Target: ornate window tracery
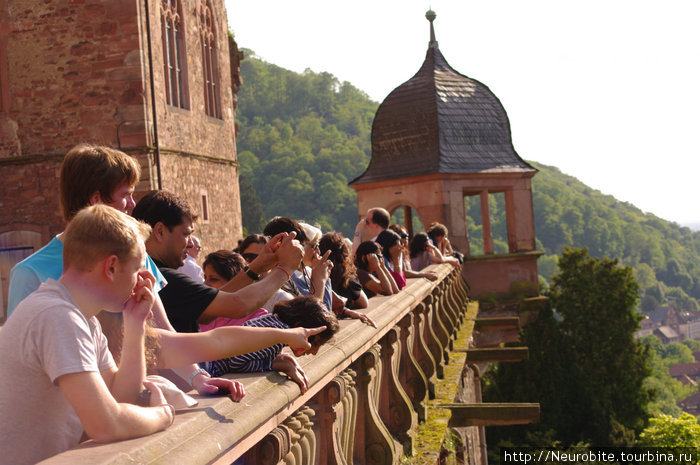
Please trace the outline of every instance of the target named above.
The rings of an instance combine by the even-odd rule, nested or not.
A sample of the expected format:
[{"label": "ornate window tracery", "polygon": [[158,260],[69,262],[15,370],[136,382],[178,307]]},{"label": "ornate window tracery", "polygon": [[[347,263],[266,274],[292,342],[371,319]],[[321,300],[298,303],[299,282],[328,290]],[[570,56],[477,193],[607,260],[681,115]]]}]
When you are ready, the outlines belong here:
[{"label": "ornate window tracery", "polygon": [[187,73],[187,61],[184,28],[182,10],[182,4],[180,0],[161,0],[161,17],[164,69],[166,100],[169,105],[189,110],[189,99]]},{"label": "ornate window tracery", "polygon": [[217,58],[217,40],[214,13],[211,6],[211,2],[208,0],[202,5],[199,16],[202,53],[202,61],[204,84],[204,98],[206,115],[221,119],[220,87],[218,59]]}]

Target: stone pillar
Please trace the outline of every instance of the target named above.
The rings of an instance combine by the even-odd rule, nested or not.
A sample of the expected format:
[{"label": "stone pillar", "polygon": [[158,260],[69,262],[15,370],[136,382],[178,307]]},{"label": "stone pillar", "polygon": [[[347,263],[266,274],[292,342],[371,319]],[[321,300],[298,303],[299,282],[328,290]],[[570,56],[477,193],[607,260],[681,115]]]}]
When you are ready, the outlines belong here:
[{"label": "stone pillar", "polygon": [[416,412],[413,411],[411,403],[398,378],[398,370],[400,351],[396,347],[400,343],[398,337],[398,328],[394,327],[387,332],[380,342],[382,367],[381,380],[381,387],[379,395],[379,413],[384,423],[395,438],[399,440],[406,455],[413,455],[413,451],[417,418]]},{"label": "stone pillar", "polygon": [[354,365],[357,373],[357,418],[354,451],[355,462],[370,465],[385,465],[394,464],[398,458],[397,445],[386,426],[382,421],[377,409],[378,400],[376,396],[378,381],[378,370],[381,370],[380,347],[376,344],[362,355]]},{"label": "stone pillar", "polygon": [[399,362],[399,380],[412,404],[413,408],[417,414],[418,420],[422,422],[426,420],[427,412],[424,402],[428,393],[428,382],[417,361],[413,355],[414,339],[418,337],[413,324],[414,317],[413,313],[409,313],[398,323],[401,330],[400,339],[401,352]]}]

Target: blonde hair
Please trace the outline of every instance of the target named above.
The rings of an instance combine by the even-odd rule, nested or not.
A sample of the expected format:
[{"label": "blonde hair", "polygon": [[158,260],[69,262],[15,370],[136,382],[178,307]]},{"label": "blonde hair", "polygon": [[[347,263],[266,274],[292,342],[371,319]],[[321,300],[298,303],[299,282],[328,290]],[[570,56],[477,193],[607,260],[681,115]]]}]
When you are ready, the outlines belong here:
[{"label": "blonde hair", "polygon": [[64,247],[63,252],[64,270],[71,268],[76,268],[83,271],[89,271],[99,261],[114,254],[121,261],[127,261],[138,256],[140,250],[138,245],[149,237],[151,230],[150,226],[146,225],[111,207],[99,204],[85,208],[79,212],[69,224],[63,236]]},{"label": "blonde hair", "polygon": [[103,202],[112,202],[111,196],[117,188],[126,183],[130,186],[134,186],[140,179],[140,167],[136,160],[123,152],[108,147],[85,144],[80,144],[69,151],[64,158],[60,169],[59,182],[60,203],[64,220],[69,223],[79,211],[90,203],[90,197],[98,191]]}]

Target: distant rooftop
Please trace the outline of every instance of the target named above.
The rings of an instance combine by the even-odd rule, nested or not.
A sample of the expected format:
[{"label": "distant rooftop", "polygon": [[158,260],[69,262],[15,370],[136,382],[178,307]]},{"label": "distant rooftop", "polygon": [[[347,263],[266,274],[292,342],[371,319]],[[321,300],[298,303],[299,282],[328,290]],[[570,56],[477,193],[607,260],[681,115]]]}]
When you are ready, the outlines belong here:
[{"label": "distant rooftop", "polygon": [[483,84],[459,73],[449,65],[439,50],[433,27],[434,13],[430,10],[426,15],[431,24],[430,42],[424,63],[413,77],[390,93],[380,106],[375,116],[372,131],[372,158],[366,172],[350,183],[357,184],[435,173],[447,174],[537,172],[534,168],[519,157],[512,144],[509,121],[505,110],[496,96]]}]

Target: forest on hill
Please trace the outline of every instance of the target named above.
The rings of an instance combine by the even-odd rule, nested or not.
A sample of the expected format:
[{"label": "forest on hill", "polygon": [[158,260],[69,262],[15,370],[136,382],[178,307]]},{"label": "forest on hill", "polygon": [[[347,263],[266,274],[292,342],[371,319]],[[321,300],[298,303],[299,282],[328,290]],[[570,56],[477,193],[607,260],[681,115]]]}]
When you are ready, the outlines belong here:
[{"label": "forest on hill", "polygon": [[[371,155],[370,137],[372,121],[378,104],[348,82],[341,82],[331,74],[311,72],[296,73],[256,58],[253,51],[244,50],[246,56],[241,65],[243,84],[240,89],[237,119],[240,129],[237,143],[241,177],[241,194],[244,226],[248,232],[259,232],[266,221],[276,215],[284,215],[318,224],[324,231],[337,230],[350,235],[357,221],[356,194],[347,184],[365,170]],[[531,162],[540,172],[533,179],[533,197],[538,250],[546,252],[537,263],[545,281],[556,272],[557,260],[565,246],[586,247],[592,256],[618,258],[621,264],[633,266],[638,284],[641,308],[647,311],[671,302],[678,310],[697,311],[700,294],[700,233],[643,212],[634,206],[592,189],[554,167]],[[490,209],[496,252],[506,252],[505,221],[502,196],[491,198]],[[481,226],[477,202],[466,201],[470,240],[476,238],[472,253],[478,253]]]}]

